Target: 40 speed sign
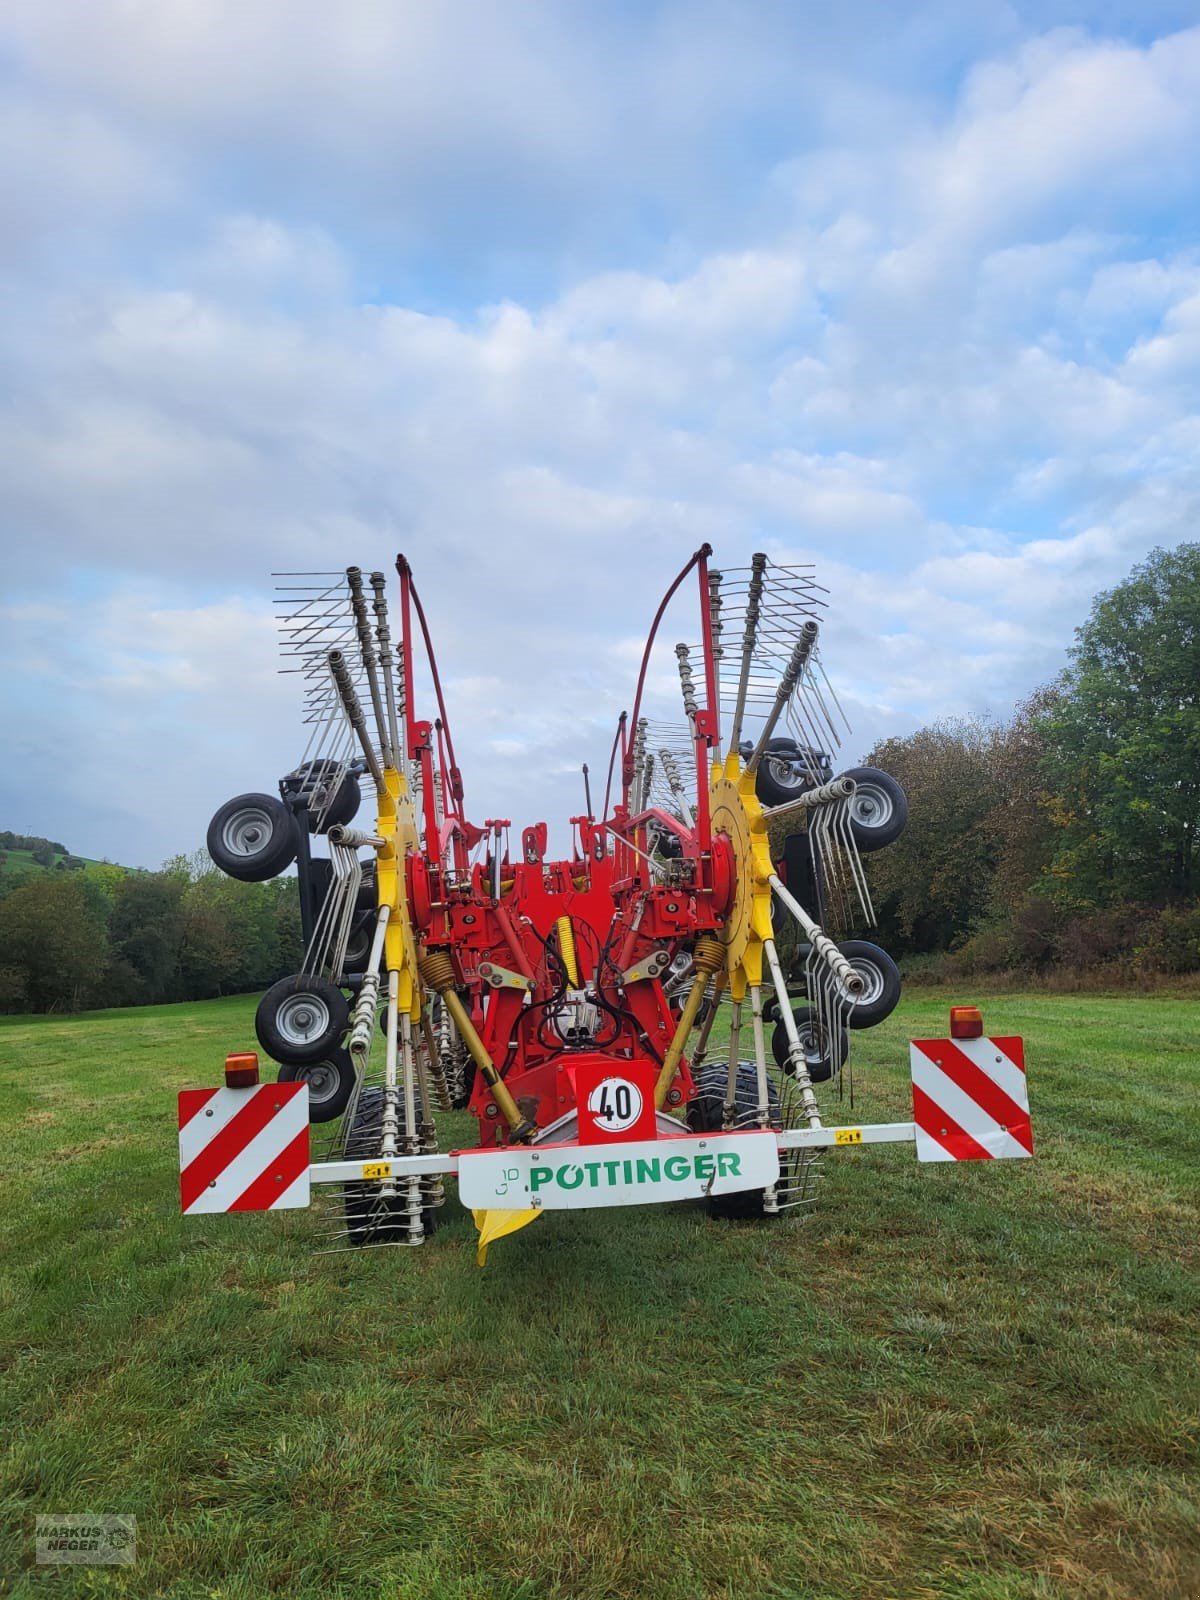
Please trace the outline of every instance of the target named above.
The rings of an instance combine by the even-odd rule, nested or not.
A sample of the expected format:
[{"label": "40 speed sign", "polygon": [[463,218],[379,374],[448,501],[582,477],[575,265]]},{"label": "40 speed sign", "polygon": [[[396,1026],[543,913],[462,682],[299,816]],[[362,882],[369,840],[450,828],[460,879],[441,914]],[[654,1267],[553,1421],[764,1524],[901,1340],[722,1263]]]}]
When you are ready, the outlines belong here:
[{"label": "40 speed sign", "polygon": [[615,1068],[610,1061],[580,1062],[575,1069],[575,1089],[578,1112],[578,1135],[580,1142],[586,1144],[654,1138],[656,1131],[654,1096],[656,1072],[652,1065],[629,1062]]}]

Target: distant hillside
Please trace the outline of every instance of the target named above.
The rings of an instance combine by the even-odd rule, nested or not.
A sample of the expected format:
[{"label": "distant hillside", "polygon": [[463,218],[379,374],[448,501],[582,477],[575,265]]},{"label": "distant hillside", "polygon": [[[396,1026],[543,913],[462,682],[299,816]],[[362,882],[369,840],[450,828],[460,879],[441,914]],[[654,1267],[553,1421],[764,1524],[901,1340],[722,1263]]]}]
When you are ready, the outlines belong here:
[{"label": "distant hillside", "polygon": [[0,830],[0,889],[11,886],[17,881],[40,874],[76,871],[97,863],[93,859],[72,854],[61,842]]}]

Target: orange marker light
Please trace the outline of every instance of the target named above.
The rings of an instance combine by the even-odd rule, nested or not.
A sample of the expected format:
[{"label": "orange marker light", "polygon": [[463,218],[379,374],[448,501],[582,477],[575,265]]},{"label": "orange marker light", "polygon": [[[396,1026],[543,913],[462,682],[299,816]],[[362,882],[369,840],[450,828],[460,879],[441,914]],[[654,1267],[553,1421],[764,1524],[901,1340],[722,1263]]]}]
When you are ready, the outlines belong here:
[{"label": "orange marker light", "polygon": [[980,1009],[974,1006],[956,1006],[950,1008],[950,1037],[956,1039],[967,1039],[983,1037],[983,1021]]},{"label": "orange marker light", "polygon": [[259,1066],[257,1054],[252,1052],[245,1053],[232,1053],[227,1055],[225,1065],[225,1079],[227,1087],[250,1087],[259,1084]]}]

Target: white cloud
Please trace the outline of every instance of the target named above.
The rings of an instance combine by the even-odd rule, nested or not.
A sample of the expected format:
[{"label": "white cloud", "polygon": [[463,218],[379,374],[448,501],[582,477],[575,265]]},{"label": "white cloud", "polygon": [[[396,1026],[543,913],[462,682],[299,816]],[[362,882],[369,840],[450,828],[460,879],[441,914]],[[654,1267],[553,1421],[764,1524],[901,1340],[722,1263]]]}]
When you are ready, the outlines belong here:
[{"label": "white cloud", "polygon": [[[577,761],[601,768],[656,598],[693,548],[711,540],[718,565],[742,565],[754,548],[816,563],[833,592],[824,656],[858,729],[847,754],[932,715],[1007,707],[1055,667],[1090,598],[1154,545],[1195,535],[1200,313],[1197,240],[1165,233],[1198,183],[1200,29],[1141,45],[1057,31],[978,55],[949,104],[922,84],[873,104],[869,69],[822,75],[777,33],[701,11],[694,37],[669,8],[643,24],[636,61],[625,21],[567,29],[544,9],[352,8],[333,28],[323,7],[279,7],[265,0],[232,8],[14,5],[5,23],[27,79],[14,105],[60,198],[10,172],[42,243],[9,259],[5,306],[8,370],[0,396],[0,524],[5,542],[8,679],[33,683],[40,711],[32,724],[18,692],[8,820],[141,862],[195,843],[226,793],[269,785],[300,751],[289,681],[273,677],[267,575],[273,568],[383,567],[403,548],[414,561],[443,661],[472,809],[525,821],[578,808]],[[498,277],[527,215],[532,239],[555,241],[528,292],[529,260],[513,258],[513,288],[485,299],[462,294],[476,247]],[[407,207],[412,239],[441,240],[432,266],[377,242]],[[642,236],[622,208],[649,195],[660,217]],[[65,271],[67,224],[85,241],[83,268]],[[805,116],[779,109],[804,83],[813,89]],[[651,680],[673,707],[670,654]],[[743,128],[736,164],[710,156]],[[480,175],[509,166],[484,205]],[[50,789],[69,747],[70,782]]]}]

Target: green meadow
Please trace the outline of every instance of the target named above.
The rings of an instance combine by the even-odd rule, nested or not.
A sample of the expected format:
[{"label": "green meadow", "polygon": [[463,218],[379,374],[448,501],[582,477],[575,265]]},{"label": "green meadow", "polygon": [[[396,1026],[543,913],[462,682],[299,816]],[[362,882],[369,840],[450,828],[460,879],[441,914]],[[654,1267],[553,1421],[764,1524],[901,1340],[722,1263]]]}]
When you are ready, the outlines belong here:
[{"label": "green meadow", "polygon": [[[1200,1513],[1197,1490],[1200,1167],[1200,1000],[988,994],[989,1031],[1026,1036],[1036,1160],[920,1167],[907,1146],[830,1151],[816,1211],[805,1223],[718,1223],[689,1205],[551,1215],[493,1246],[486,1270],[476,1267],[473,1225],[450,1191],[438,1233],[424,1249],[322,1253],[322,1220],[312,1213],[184,1220],[177,1212],[175,1093],[219,1081],[225,1051],[252,1043],[253,997],[74,1017],[0,1018],[0,1594],[163,1597],[181,1600],[629,1600],[1141,1600],[1200,1597]],[[859,1042],[854,1105],[834,1109],[838,1121],[907,1118],[907,1038],[944,1032],[948,996],[924,991]],[[72,1511],[137,1515],[137,1564],[127,1567],[36,1567],[33,1516]],[[471,1123],[451,1118],[448,1142],[468,1142]]]}]

